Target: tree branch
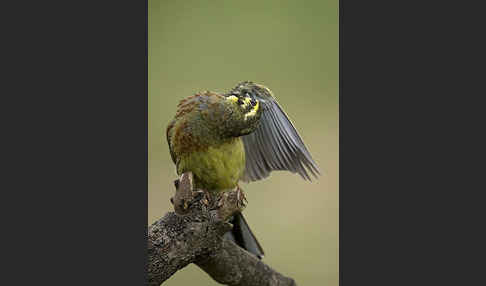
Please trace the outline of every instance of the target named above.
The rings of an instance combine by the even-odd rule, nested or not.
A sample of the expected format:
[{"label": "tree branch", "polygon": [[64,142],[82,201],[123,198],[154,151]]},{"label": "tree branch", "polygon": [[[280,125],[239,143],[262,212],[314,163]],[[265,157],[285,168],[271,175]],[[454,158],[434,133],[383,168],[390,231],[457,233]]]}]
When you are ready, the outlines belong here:
[{"label": "tree branch", "polygon": [[227,192],[223,197],[216,198],[206,193],[192,191],[192,174],[186,173],[181,176],[180,184],[173,201],[176,212],[170,212],[148,227],[148,270],[149,286],[159,286],[176,272],[191,263],[196,264],[216,281],[222,284],[235,286],[286,285],[296,285],[294,280],[277,272],[260,260],[231,241],[224,239],[223,235],[231,229],[232,225],[225,221],[236,211],[241,210],[241,206],[237,203],[239,198],[236,191]]}]

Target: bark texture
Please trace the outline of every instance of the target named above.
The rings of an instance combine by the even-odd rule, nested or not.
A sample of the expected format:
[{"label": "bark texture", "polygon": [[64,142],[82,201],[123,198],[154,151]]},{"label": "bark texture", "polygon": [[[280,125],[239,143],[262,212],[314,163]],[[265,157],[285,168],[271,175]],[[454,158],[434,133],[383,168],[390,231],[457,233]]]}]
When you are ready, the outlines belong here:
[{"label": "bark texture", "polygon": [[227,222],[228,217],[236,211],[243,208],[240,198],[241,194],[237,190],[228,192],[218,197],[205,192],[192,190],[192,174],[186,173],[181,176],[178,189],[172,201],[175,207],[176,212],[170,212],[148,227],[148,274],[149,286],[159,286],[176,272],[191,263],[196,264],[216,281],[221,284],[238,286],[283,285],[296,285],[294,280],[277,272],[253,255],[249,253],[231,241],[224,239],[223,235],[231,229],[232,225]]}]

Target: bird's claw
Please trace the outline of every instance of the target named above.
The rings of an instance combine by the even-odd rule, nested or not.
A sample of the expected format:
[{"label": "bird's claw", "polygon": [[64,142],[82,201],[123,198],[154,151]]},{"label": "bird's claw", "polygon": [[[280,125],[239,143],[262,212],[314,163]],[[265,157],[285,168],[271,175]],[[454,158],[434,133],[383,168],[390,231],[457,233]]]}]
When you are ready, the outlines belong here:
[{"label": "bird's claw", "polygon": [[224,192],[220,194],[217,200],[216,207],[216,208],[220,208],[224,206],[225,202],[229,200],[237,204],[235,205],[239,208],[245,208],[248,202],[246,198],[245,194],[242,189],[238,186],[237,186],[235,190],[236,196],[236,200],[234,200],[234,197],[230,198],[230,196],[229,192]]},{"label": "bird's claw", "polygon": [[237,187],[236,193],[237,197],[237,206],[240,208],[244,208],[248,202],[244,193],[242,189],[238,186]]},{"label": "bird's claw", "polygon": [[227,193],[223,193],[218,197],[216,205],[216,208],[220,208],[224,206],[224,204],[228,196],[228,194]]},{"label": "bird's claw", "polygon": [[221,220],[226,220],[232,216],[236,212],[241,212],[246,206],[247,201],[244,192],[238,186],[232,190],[225,191],[218,194],[217,195],[213,210],[217,210],[218,216]]},{"label": "bird's claw", "polygon": [[197,201],[201,201],[206,207],[209,206],[210,195],[208,191],[199,189],[198,189],[194,191],[193,196],[193,203]]},{"label": "bird's claw", "polygon": [[194,189],[193,176],[192,172],[186,172],[181,175],[179,179],[174,180],[174,185],[176,189],[175,196],[170,199],[171,202],[174,206],[176,213],[183,215],[187,213],[190,207],[200,200],[202,204],[209,206],[209,194],[206,190]]}]

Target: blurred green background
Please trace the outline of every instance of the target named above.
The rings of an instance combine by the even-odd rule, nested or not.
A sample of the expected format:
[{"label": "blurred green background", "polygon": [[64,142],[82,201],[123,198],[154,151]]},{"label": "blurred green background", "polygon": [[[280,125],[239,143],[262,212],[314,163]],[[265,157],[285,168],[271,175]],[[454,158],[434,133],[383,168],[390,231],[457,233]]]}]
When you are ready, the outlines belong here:
[{"label": "blurred green background", "polygon": [[[171,161],[165,136],[165,128],[174,115],[179,100],[201,90],[226,91],[241,81],[249,80],[264,84],[271,89],[296,126],[317,163],[324,172],[318,181],[310,183],[291,173],[274,172],[267,180],[243,185],[249,203],[244,214],[266,253],[264,261],[279,272],[294,278],[299,285],[338,285],[338,67],[338,0],[319,1],[166,1],[149,0],[148,47],[149,159],[148,224],[152,223],[172,209],[169,199],[173,194],[173,181],[176,177],[174,165]],[[219,285],[195,265],[190,265],[170,278],[164,285],[201,285]]]}]

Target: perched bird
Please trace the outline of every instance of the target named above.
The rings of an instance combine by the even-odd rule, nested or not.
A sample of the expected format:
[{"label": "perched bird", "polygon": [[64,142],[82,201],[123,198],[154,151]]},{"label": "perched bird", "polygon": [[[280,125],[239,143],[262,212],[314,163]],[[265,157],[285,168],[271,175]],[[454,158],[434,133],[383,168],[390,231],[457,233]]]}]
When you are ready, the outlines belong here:
[{"label": "perched bird", "polygon": [[[178,174],[191,171],[194,176],[195,187],[210,192],[221,192],[238,187],[239,181],[248,182],[260,180],[269,176],[272,171],[288,171],[299,174],[303,179],[311,181],[311,176],[317,177],[319,170],[292,123],[277,102],[270,89],[262,85],[248,81],[240,83],[226,94],[220,94],[207,91],[183,99],[179,104],[175,117],[169,124],[166,132],[170,153]],[[260,258],[264,255],[263,250],[253,234],[241,213],[236,213],[232,220],[234,228],[226,235],[241,247]]]}]

